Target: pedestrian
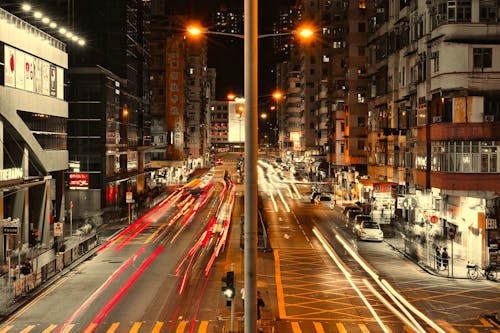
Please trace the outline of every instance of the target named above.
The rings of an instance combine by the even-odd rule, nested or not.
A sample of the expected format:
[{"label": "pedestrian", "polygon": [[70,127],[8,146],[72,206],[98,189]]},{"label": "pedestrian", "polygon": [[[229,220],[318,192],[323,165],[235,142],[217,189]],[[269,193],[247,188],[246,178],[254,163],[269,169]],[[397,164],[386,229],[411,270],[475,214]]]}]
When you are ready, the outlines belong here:
[{"label": "pedestrian", "polygon": [[262,308],[265,307],[265,304],[261,296],[260,291],[257,291],[257,325],[260,330],[261,326],[261,316]]},{"label": "pedestrian", "polygon": [[446,270],[448,267],[448,257],[447,248],[445,248],[447,247],[443,248],[443,251],[441,255],[443,268]]},{"label": "pedestrian", "polygon": [[314,203],[315,205],[319,205],[320,201],[320,194],[316,195],[314,199]]},{"label": "pedestrian", "polygon": [[440,270],[441,266],[441,251],[439,246],[436,246],[436,251],[435,255],[436,267],[437,270]]}]

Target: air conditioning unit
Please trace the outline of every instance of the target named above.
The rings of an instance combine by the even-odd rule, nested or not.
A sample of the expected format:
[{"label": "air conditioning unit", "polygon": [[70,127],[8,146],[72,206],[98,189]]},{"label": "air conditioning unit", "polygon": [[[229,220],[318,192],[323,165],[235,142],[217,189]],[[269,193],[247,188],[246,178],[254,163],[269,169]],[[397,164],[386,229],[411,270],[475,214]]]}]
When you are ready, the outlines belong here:
[{"label": "air conditioning unit", "polygon": [[442,121],[442,117],[440,116],[435,116],[432,118],[434,124],[435,123],[440,123]]},{"label": "air conditioning unit", "polygon": [[487,122],[494,122],[495,118],[494,120],[494,115],[484,115],[484,121]]}]

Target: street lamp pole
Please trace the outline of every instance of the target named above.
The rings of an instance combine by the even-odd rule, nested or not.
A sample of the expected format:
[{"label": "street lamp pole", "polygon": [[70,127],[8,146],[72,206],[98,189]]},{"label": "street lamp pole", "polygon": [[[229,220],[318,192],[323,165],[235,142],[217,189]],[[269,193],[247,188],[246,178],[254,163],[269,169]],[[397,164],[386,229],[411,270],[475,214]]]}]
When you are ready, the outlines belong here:
[{"label": "street lamp pole", "polygon": [[257,203],[257,173],[258,135],[258,24],[258,0],[244,0],[244,85],[245,107],[248,115],[245,119],[245,130],[248,134],[245,150],[245,174],[244,187],[245,191],[244,202],[244,295],[245,306],[244,311],[244,333],[256,333],[257,311],[256,267],[257,259],[257,214],[258,210]]},{"label": "street lamp pole", "polygon": [[257,176],[258,141],[258,38],[298,34],[301,37],[307,39],[313,35],[313,29],[305,27],[296,31],[284,33],[258,35],[258,0],[244,0],[244,35],[209,31],[193,26],[186,30],[192,35],[197,35],[205,33],[235,37],[244,39],[244,109],[246,113],[245,122],[245,133],[249,133],[245,140],[244,154],[245,158],[244,199],[244,300],[244,333],[256,333],[257,311],[257,283],[256,278],[258,217]]}]

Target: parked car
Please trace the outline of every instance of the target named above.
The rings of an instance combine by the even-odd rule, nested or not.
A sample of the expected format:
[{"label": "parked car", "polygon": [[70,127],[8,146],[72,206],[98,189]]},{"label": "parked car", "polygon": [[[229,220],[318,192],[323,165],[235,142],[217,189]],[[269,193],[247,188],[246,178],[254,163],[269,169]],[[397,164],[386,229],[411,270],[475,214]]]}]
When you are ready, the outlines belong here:
[{"label": "parked car", "polygon": [[220,157],[218,157],[215,162],[216,165],[222,165],[224,164],[224,160]]},{"label": "parked car", "polygon": [[359,227],[356,228],[356,236],[361,240],[372,240],[381,242],[384,238],[383,231],[382,231],[380,226],[377,222],[371,221],[362,221],[359,226]]},{"label": "parked car", "polygon": [[346,223],[346,227],[352,231],[354,233],[355,233],[356,227],[360,225],[361,222],[366,221],[371,221],[373,220],[371,216],[370,215],[358,214],[351,220],[347,222]]}]

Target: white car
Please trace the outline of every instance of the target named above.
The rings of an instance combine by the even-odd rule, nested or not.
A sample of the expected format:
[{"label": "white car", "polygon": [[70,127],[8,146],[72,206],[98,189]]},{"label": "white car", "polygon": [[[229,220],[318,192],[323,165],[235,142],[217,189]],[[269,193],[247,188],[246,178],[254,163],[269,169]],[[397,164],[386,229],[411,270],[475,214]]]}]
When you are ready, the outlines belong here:
[{"label": "white car", "polygon": [[356,233],[357,237],[361,240],[372,240],[382,242],[384,238],[383,231],[382,231],[380,226],[377,222],[371,221],[362,221],[356,229]]}]

